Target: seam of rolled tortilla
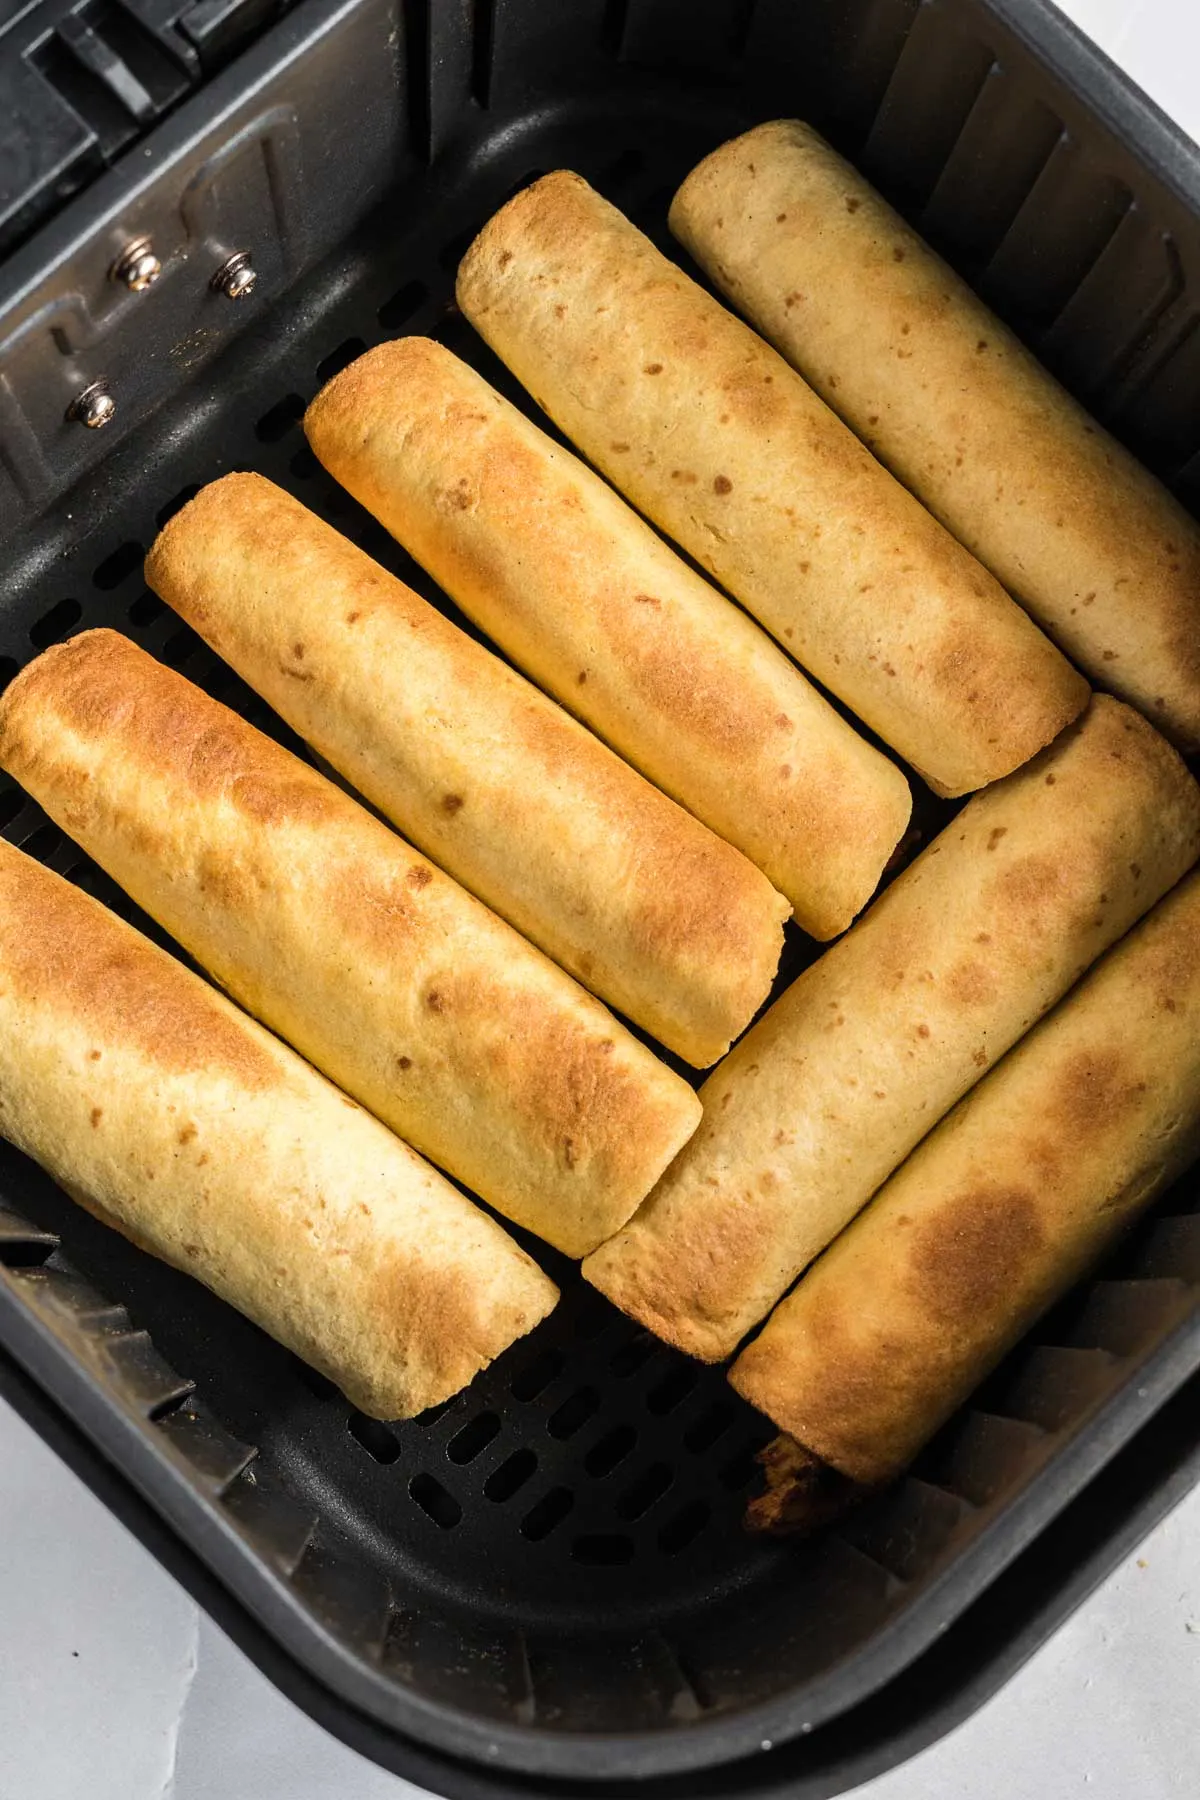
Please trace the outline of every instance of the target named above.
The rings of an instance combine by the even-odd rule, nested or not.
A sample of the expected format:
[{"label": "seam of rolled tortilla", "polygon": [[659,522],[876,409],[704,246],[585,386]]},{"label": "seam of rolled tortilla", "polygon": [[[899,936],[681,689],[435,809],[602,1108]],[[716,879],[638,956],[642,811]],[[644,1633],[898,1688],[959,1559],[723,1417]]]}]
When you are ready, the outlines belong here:
[{"label": "seam of rolled tortilla", "polygon": [[207,1285],[339,1384],[353,1404],[378,1417],[410,1416],[450,1396],[553,1308],[556,1287],[498,1226],[401,1141],[206,983],[90,897],[6,842],[0,844],[0,1121],[4,1134],[103,1221]]},{"label": "seam of rolled tortilla", "polygon": [[425,853],[593,992],[698,1067],[716,1061],[766,998],[780,955],[786,903],[748,860],[646,781],[550,699],[284,491],[257,475],[232,474],[204,489],[166,525],[147,557],[146,580],[310,745]]},{"label": "seam of rolled tortilla", "polygon": [[414,556],[462,609],[551,694],[666,792],[753,861],[790,899],[800,926],[822,940],[839,934],[868,901],[908,822],[912,802],[903,773],[859,737],[756,624],[682,561],[605,482],[550,439],[449,350],[428,338],[410,337],[377,346],[334,377],[307,409],[304,428],[320,461]]},{"label": "seam of rolled tortilla", "polygon": [[590,461],[755,616],[793,657],[904,757],[940,794],[963,794],[1007,774],[1048,743],[1087,703],[1088,685],[985,569],[881,466],[787,362],[685,274],[577,175],[558,170],[521,191],[484,227],[460,264],[456,292],[462,312]]},{"label": "seam of rolled tortilla", "polygon": [[930,1134],[776,1309],[729,1374],[734,1387],[820,1460],[856,1482],[875,1485],[896,1476],[1005,1353],[1200,1151],[1200,876],[1192,875],[1166,897]]},{"label": "seam of rolled tortilla", "polygon": [[1200,527],[1160,483],[1086,413],[1012,333],[853,168],[799,120],[778,120],[759,126],[709,155],[684,181],[670,210],[670,229],[718,286],[874,452],[997,577],[1097,684],[1136,704],[1181,748],[1200,748]]},{"label": "seam of rolled tortilla", "polygon": [[694,1091],[560,969],[344,793],[277,743],[116,633],[97,630],[51,648],[19,674],[0,700],[0,762],[36,796],[43,808],[242,1003],[405,1138],[502,1212],[572,1255],[581,1255],[627,1218],[698,1122]]},{"label": "seam of rolled tortilla", "polygon": [[776,1001],[701,1089],[701,1126],[626,1227],[585,1261],[584,1275],[613,1301],[675,1345],[706,1360],[720,1360],[736,1346],[949,1108],[1200,856],[1200,790],[1177,754],[1138,713],[1107,696],[1096,696],[1085,718],[1016,775],[976,796],[852,928]]}]

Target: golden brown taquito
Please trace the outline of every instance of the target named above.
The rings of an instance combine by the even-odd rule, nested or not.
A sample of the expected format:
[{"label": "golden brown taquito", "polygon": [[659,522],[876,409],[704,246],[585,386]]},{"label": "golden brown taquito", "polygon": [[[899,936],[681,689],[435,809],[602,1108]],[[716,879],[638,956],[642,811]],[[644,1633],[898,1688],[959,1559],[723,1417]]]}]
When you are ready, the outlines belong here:
[{"label": "golden brown taquito", "polygon": [[690,1062],[703,1067],[719,1057],[764,1001],[777,965],[787,904],[748,860],[656,789],[554,703],[298,502],[258,475],[234,474],[210,485],[167,524],[147,558],[147,581],[344,777],[435,861],[588,987]]},{"label": "golden brown taquito", "polygon": [[710,1361],[727,1356],[944,1114],[1200,856],[1200,789],[1174,750],[1138,713],[1107,696],[1096,696],[1083,720],[1019,773],[974,798],[852,928],[773,1005],[702,1087],[703,1124],[630,1223],[584,1263],[584,1275],[623,1308],[671,1342]]},{"label": "golden brown taquito", "polygon": [[1087,684],[986,570],[887,472],[782,357],[687,276],[578,176],[559,170],[519,193],[483,229],[460,266],[456,296],[469,320],[591,462],[734,596],[811,672],[943,794],[963,794],[1008,773],[1051,740],[1087,703]]},{"label": "golden brown taquito", "polygon": [[90,897],[4,841],[0,843],[0,1133],[41,1164],[80,1203],[141,1246],[199,1279],[339,1385],[353,1403],[378,1418],[410,1416],[449,1397],[554,1307],[555,1286],[492,1220],[376,1120],[202,980]]},{"label": "golden brown taquito", "polygon": [[325,777],[117,633],[96,630],[54,647],[25,668],[0,699],[0,761],[71,835],[239,1001],[412,1144],[506,1215],[572,1255],[581,1255],[626,1219],[697,1123],[699,1108],[693,1091],[561,970]]}]

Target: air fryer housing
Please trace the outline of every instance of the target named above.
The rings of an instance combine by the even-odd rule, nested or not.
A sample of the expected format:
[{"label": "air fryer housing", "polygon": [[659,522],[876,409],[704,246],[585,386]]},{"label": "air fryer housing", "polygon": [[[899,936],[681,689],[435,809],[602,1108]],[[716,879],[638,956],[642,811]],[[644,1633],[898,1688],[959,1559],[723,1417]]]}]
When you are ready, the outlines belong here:
[{"label": "air fryer housing", "polygon": [[[739,1521],[770,1428],[711,1370],[673,1352],[616,1312],[543,1244],[527,1243],[565,1290],[559,1310],[449,1405],[403,1425],[375,1423],[213,1296],[97,1225],[17,1152],[0,1144],[0,1383],[280,1681],[348,1741],[431,1789],[456,1795],[834,1793],[927,1740],[1004,1676],[1200,1468],[1200,1193],[1194,1173],[1015,1352],[894,1488],[803,1545],[750,1539]],[[235,467],[260,469],[464,623],[393,541],[323,473],[298,427],[315,388],[373,343],[411,330],[438,336],[528,411],[531,404],[453,308],[454,269],[476,230],[507,196],[544,169],[574,166],[681,260],[664,227],[670,195],[694,162],[729,135],[773,115],[808,117],[862,168],[1094,412],[1194,508],[1200,491],[1200,153],[1043,0],[303,0],[287,13],[255,7],[207,61],[192,37],[212,0],[109,0],[72,10],[44,3],[0,38],[0,76],[40,81],[93,143],[53,186],[15,109],[0,130],[0,227],[12,248],[0,275],[0,680],[75,629],[114,625],[304,755],[304,747],[143,584],[141,560],[159,525],[203,483]],[[0,780],[5,835],[164,939],[12,783]],[[132,293],[111,275],[125,245],[148,233],[164,268],[153,287]],[[259,279],[249,298],[230,302],[210,281],[233,252],[248,252]],[[73,399],[103,379],[116,404],[112,423],[94,432],[68,416]],[[188,68],[176,93],[142,41]],[[935,830],[954,809],[918,793],[918,817]],[[784,980],[815,953],[793,934]]]}]

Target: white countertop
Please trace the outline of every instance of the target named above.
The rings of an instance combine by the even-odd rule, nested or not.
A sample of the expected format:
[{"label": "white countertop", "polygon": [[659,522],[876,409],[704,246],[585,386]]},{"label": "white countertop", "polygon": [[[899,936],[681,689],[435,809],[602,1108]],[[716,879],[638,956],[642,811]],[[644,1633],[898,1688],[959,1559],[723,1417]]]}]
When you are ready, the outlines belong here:
[{"label": "white countertop", "polygon": [[[417,1791],[350,1752],[284,1699],[4,1403],[0,1401],[0,1800],[403,1800]],[[996,1697],[962,1727],[907,1764],[857,1790],[858,1800],[1170,1800],[1200,1793],[1200,1495],[1198,1488]],[[1062,8],[1200,141],[1200,0],[1061,0]]]}]

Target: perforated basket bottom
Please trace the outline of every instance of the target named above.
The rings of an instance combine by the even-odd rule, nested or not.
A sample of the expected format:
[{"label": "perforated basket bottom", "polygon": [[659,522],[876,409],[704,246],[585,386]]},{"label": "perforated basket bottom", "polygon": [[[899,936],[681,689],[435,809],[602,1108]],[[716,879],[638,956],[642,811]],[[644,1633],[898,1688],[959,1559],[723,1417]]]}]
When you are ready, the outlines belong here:
[{"label": "perforated basket bottom", "polygon": [[[530,1244],[565,1290],[558,1312],[453,1402],[416,1422],[381,1426],[354,1412],[331,1388],[193,1283],[143,1256],[73,1207],[17,1153],[0,1148],[0,1335],[69,1400],[81,1380],[114,1425],[106,1448],[120,1461],[119,1419],[136,1427],[136,1480],[186,1530],[200,1511],[212,1525],[205,1552],[231,1588],[343,1696],[387,1723],[468,1757],[553,1773],[597,1768],[587,1734],[606,1733],[605,1772],[655,1772],[743,1754],[846,1708],[927,1644],[1115,1447],[1096,1419],[1123,1417],[1125,1435],[1200,1359],[1200,1228],[1193,1185],[1176,1193],[1114,1258],[1107,1276],[1060,1307],[891,1493],[803,1548],[750,1540],[739,1521],[767,1427],[714,1371],[670,1352],[583,1286],[574,1267]],[[22,570],[0,618],[0,667],[8,677],[39,649],[79,629],[112,624],[303,753],[263,705],[142,585],[140,560],[156,529],[200,484],[233,468],[255,468],[283,485],[457,618],[398,547],[324,475],[304,442],[298,420],[317,386],[383,336],[434,333],[520,403],[524,398],[451,307],[453,269],[476,228],[507,194],[548,166],[576,166],[665,243],[666,201],[688,166],[742,121],[654,93],[616,106],[542,113],[478,143],[416,196],[399,191],[393,214],[263,323],[104,470],[103,484],[62,511]],[[4,833],[163,939],[11,784],[0,786]],[[928,834],[950,813],[922,795],[917,820]],[[792,935],[781,983],[812,953]]]}]

